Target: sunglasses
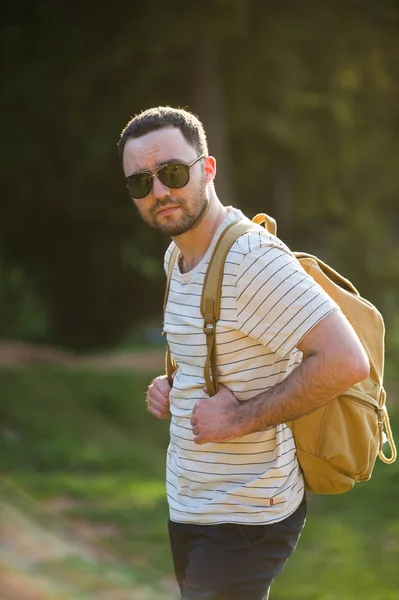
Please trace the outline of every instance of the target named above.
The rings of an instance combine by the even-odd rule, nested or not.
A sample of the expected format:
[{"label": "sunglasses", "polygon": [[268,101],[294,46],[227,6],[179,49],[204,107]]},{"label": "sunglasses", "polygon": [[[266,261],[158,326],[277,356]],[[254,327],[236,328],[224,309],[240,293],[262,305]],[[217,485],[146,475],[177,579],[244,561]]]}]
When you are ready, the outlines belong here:
[{"label": "sunglasses", "polygon": [[126,178],[126,186],[130,195],[134,199],[141,199],[147,196],[152,189],[154,176],[157,176],[163,185],[169,188],[178,189],[187,185],[190,179],[190,168],[201,159],[205,157],[205,153],[196,158],[191,164],[177,163],[172,163],[159,166],[154,173],[144,170],[135,173]]}]

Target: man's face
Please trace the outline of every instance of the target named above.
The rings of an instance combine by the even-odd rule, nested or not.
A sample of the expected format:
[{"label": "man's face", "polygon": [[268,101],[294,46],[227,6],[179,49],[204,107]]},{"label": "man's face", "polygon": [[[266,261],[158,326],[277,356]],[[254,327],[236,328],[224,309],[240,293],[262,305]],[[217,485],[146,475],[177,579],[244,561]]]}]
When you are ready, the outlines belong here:
[{"label": "man's face", "polygon": [[[190,178],[188,184],[179,189],[167,188],[155,175],[152,188],[148,195],[141,199],[134,199],[135,204],[142,218],[151,226],[170,236],[178,236],[195,227],[207,209],[209,201],[209,195],[204,167],[204,158],[190,167]],[[189,164],[195,160],[199,154],[196,149],[186,141],[179,129],[167,127],[157,130],[140,137],[128,140],[125,146],[123,156],[123,166],[126,177],[143,170],[150,170],[153,174],[158,166],[173,162],[177,162]]]}]

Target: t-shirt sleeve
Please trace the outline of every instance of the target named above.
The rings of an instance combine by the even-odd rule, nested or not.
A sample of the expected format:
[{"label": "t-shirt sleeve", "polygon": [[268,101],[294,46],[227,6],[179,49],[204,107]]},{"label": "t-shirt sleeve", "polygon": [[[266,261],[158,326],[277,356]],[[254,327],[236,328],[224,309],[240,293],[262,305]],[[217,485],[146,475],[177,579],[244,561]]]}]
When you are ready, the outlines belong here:
[{"label": "t-shirt sleeve", "polygon": [[298,261],[291,253],[274,246],[258,248],[246,255],[239,265],[236,282],[236,304],[238,329],[248,336],[252,337],[281,356],[285,356],[293,350],[307,333],[321,320],[339,307],[313,278],[307,274]]}]

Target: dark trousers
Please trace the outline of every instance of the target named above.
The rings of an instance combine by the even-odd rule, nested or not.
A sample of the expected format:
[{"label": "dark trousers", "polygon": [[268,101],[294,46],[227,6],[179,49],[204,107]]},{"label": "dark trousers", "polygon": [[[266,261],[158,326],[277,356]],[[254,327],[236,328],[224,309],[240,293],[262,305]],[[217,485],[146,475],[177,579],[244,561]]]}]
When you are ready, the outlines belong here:
[{"label": "dark trousers", "polygon": [[295,548],[306,520],[306,498],[294,513],[282,521],[267,525],[239,525],[235,524],[201,525],[178,523],[169,521],[169,533],[176,576],[181,590],[181,600],[266,600],[273,580],[282,570]]}]

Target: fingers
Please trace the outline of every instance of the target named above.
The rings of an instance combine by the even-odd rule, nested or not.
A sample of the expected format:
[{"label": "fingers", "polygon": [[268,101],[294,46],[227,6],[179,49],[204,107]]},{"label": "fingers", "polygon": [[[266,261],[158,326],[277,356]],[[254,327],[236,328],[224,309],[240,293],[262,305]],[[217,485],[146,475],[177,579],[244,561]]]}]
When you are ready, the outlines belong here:
[{"label": "fingers", "polygon": [[149,389],[153,387],[153,386],[157,388],[161,394],[162,395],[168,399],[171,388],[168,379],[166,375],[164,375],[156,378],[149,387]]},{"label": "fingers", "polygon": [[199,427],[197,423],[194,423],[192,430],[194,438],[194,443],[199,444],[199,445],[205,443],[203,440],[203,436],[200,431]]},{"label": "fingers", "polygon": [[150,413],[154,416],[159,419],[167,419],[172,417],[169,407],[165,406],[158,405],[149,401],[148,404],[148,409]]},{"label": "fingers", "polygon": [[203,445],[207,443],[207,442],[201,434],[199,434],[194,436],[194,443],[198,445]]},{"label": "fingers", "polygon": [[203,436],[201,434],[199,426],[197,419],[195,415],[197,409],[197,405],[195,405],[192,412],[192,416],[190,420],[190,423],[192,427],[192,431],[194,438],[194,443],[199,444],[206,443],[202,441]]},{"label": "fingers", "polygon": [[154,416],[159,419],[167,419],[171,417],[171,413],[169,407],[170,406],[164,406],[154,403],[149,400],[147,404],[148,408],[148,411]]},{"label": "fingers", "polygon": [[166,376],[162,376],[156,378],[149,387],[147,393],[147,404],[149,412],[159,419],[171,418],[169,398],[170,386]]}]

